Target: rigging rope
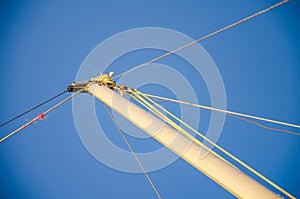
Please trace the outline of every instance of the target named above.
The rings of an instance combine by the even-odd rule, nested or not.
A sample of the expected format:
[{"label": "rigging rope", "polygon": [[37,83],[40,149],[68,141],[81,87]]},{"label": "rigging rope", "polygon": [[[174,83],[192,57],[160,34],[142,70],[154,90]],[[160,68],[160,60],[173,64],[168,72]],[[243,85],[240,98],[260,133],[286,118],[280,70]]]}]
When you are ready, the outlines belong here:
[{"label": "rigging rope", "polygon": [[300,136],[300,133],[295,132],[284,129],[281,129],[269,127],[261,124],[257,122],[253,121],[249,119],[248,119],[238,116],[230,114],[226,114],[232,117],[234,117],[240,120],[242,120],[253,124],[265,129],[272,131],[276,131],[286,133],[292,134],[298,136]]},{"label": "rigging rope", "polygon": [[[291,198],[296,198],[290,194],[286,191],[271,181],[242,161],[221,147],[217,145],[206,137],[182,121],[174,115],[153,101],[148,97],[144,95],[138,91],[130,96],[134,98],[134,99],[148,109],[167,122],[176,129],[183,133],[186,132],[188,137],[192,136],[192,140],[201,145],[205,147],[202,143],[191,135],[185,131],[175,123],[165,116],[159,111],[153,107],[150,103],[145,100],[146,99],[156,106],[157,106],[182,124],[207,141],[218,149],[225,154],[249,170],[269,184],[286,195]],[[273,9],[283,4],[288,2],[290,0],[284,0],[280,2],[261,11],[251,15],[234,23],[224,27],[216,31],[198,39],[180,47],[172,51],[166,53],[149,61],[134,67],[112,78],[113,79],[122,76],[131,72],[144,66],[152,63],[174,53],[197,43],[211,37],[251,19],[256,17]],[[282,122],[267,119],[263,118],[259,118],[265,121],[271,122],[294,127],[299,128],[299,126]],[[258,117],[247,115],[254,119],[259,119]],[[210,149],[208,150],[213,153],[215,153]],[[225,114],[233,114],[228,112]],[[234,115],[237,117],[239,116]],[[239,115],[242,116],[244,115]]]},{"label": "rigging rope", "polygon": [[76,95],[83,91],[85,89],[82,89],[80,90],[63,100],[46,111],[41,114],[39,114],[34,118],[30,121],[25,124],[14,131],[7,135],[1,139],[0,138],[0,143],[4,141],[12,136],[35,122],[40,119],[44,119],[45,115],[46,115],[58,107],[66,102],[72,98]]},{"label": "rigging rope", "polygon": [[[193,128],[178,118],[170,112],[161,106],[139,91],[135,90],[131,96],[134,99],[138,99],[137,101],[142,105],[167,122],[176,129],[182,132],[186,135],[177,124],[172,121],[170,121],[170,119],[164,115],[151,104],[153,104],[157,107],[158,107],[173,118],[201,137],[226,155],[247,169],[275,188],[280,191],[286,195],[290,198],[296,198],[282,188],[280,187],[270,180],[248,165],[244,162],[239,159],[229,152],[212,141],[202,134],[197,131]],[[195,143],[198,143],[200,142],[202,147],[203,144],[198,140],[199,141]],[[210,149],[207,149],[211,152],[214,152]],[[198,139],[194,138],[193,141],[197,140]],[[187,133],[190,135],[189,137],[193,135]]]},{"label": "rigging rope", "polygon": [[203,109],[223,113],[228,115],[254,124],[266,129],[271,130],[289,133],[292,134],[299,136],[300,136],[300,133],[298,133],[282,129],[272,128],[268,127],[258,123],[251,120],[243,119],[245,118],[249,118],[267,122],[278,124],[282,125],[296,128],[300,128],[300,125],[288,123],[261,117],[251,115],[242,113],[225,110],[211,107],[193,103],[185,101],[168,98],[154,95],[150,94],[143,94],[148,97],[165,101],[169,101],[179,103],[188,105]]},{"label": "rigging rope", "polygon": [[242,23],[258,16],[271,10],[288,2],[290,0],[284,0],[280,2],[267,8],[249,16],[238,21],[222,28],[205,36],[186,44],[176,49],[166,53],[149,61],[134,67],[120,74],[113,77],[112,79],[122,76],[131,72],[146,65],[150,64],[167,56],[175,53],[176,52],[193,45],[208,38],[216,35],[226,30],[238,25]]},{"label": "rigging rope", "polygon": [[166,122],[177,130],[184,135],[189,138],[190,138],[190,140],[196,143],[200,146],[204,148],[215,155],[216,156],[217,156],[225,161],[227,161],[226,160],[216,153],[210,149],[189,133],[183,129],[183,128],[178,125],[173,121],[171,120],[166,116],[162,113],[156,109],[151,105],[149,103],[145,103],[143,99],[141,100],[140,101],[139,97],[135,97],[134,95],[131,95],[132,98],[149,110],[160,118],[164,121],[166,121]]},{"label": "rigging rope", "polygon": [[123,132],[120,128],[112,114],[110,113],[106,104],[104,104],[104,106],[107,112],[115,125],[122,137],[125,142],[130,150],[132,154],[136,160],[143,172],[149,182],[156,194],[159,199],[162,199],[161,196],[158,191],[154,184],[150,178],[148,174],[140,160],[134,151],[132,147],[125,136]]},{"label": "rigging rope", "polygon": [[4,126],[9,123],[28,113],[47,103],[53,100],[67,92],[66,90],[54,96],[43,102],[28,110],[20,114],[5,122],[0,125],[0,127]]}]

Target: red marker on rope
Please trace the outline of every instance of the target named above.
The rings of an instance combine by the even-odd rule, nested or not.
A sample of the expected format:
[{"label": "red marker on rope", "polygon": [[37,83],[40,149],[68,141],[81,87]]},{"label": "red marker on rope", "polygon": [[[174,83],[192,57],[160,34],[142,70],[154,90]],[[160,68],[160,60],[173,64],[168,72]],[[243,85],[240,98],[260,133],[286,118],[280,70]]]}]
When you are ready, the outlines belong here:
[{"label": "red marker on rope", "polygon": [[76,95],[84,90],[85,89],[80,89],[82,90],[79,90],[75,93],[68,97],[63,100],[46,111],[40,114],[39,114],[34,118],[30,121],[20,127],[6,136],[0,139],[0,143],[7,139],[13,135],[17,133],[23,129],[24,129],[28,126],[32,124],[38,120],[40,119],[43,120],[45,119],[45,115],[49,113],[57,108],[64,103],[72,98]]}]

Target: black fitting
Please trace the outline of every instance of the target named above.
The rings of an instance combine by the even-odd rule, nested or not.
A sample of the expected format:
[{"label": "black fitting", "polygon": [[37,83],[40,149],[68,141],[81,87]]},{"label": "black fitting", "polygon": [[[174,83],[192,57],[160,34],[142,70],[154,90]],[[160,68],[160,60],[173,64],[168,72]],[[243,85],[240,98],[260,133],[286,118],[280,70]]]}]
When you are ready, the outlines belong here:
[{"label": "black fitting", "polygon": [[67,91],[69,92],[73,92],[74,88],[74,87],[75,86],[71,85],[67,87]]}]

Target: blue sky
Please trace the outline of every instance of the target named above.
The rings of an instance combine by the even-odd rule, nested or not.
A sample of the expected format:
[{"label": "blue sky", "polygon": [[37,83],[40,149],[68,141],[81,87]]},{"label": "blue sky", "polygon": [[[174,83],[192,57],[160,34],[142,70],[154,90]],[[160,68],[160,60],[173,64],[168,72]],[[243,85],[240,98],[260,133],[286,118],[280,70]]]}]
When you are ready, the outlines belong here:
[{"label": "blue sky", "polygon": [[[74,80],[80,65],[92,49],[102,41],[117,33],[134,28],[149,27],[161,27],[176,30],[196,39],[234,21],[274,4],[275,0],[262,1],[256,0],[239,1],[233,0],[221,2],[213,0],[209,1],[91,1],[19,1],[1,2],[0,14],[1,31],[0,44],[1,83],[2,87],[0,121],[4,121],[50,97],[61,91]],[[9,140],[0,144],[1,167],[0,172],[0,198],[120,198],[155,198],[155,194],[142,174],[128,174],[111,169],[98,162],[84,147],[77,133],[73,120],[71,103],[69,102],[48,116],[46,120],[33,125]],[[228,109],[300,124],[299,109],[299,73],[300,41],[298,37],[300,32],[299,19],[299,2],[292,1],[287,4],[237,27],[207,40],[201,43],[216,63],[222,76],[226,91]],[[232,118],[226,118],[226,122],[218,144],[224,147],[294,195],[300,197],[299,187],[300,179],[298,155],[300,151],[300,142],[298,137],[281,133],[269,131]],[[233,198],[229,193],[185,162],[179,159],[171,165],[161,170],[149,173],[163,198]],[[122,66],[130,67],[149,60],[161,52],[137,53],[116,61],[110,68],[117,74],[125,70]],[[125,148],[115,129],[100,104],[95,105],[99,109],[98,116],[104,124],[108,135],[117,144]],[[33,113],[1,129],[1,136],[15,129],[45,109],[39,109]],[[195,84],[202,82],[190,71],[181,69],[169,59],[158,62],[171,65],[191,78]],[[136,150],[143,150],[146,145],[156,143],[148,140],[138,139],[129,139]],[[209,104],[206,87],[199,86],[197,93],[200,103]],[[204,125],[198,129],[204,131],[210,113],[203,111],[200,115]],[[160,88],[148,86],[143,89],[153,93],[163,92]],[[176,113],[178,107],[172,107]]]}]

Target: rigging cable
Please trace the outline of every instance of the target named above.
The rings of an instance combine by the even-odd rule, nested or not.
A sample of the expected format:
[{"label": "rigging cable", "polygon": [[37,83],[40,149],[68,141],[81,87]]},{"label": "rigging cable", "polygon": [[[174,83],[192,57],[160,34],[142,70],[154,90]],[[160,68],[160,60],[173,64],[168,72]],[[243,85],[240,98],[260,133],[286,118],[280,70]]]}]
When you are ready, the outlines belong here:
[{"label": "rigging cable", "polygon": [[24,112],[20,114],[5,122],[0,125],[0,127],[4,126],[9,123],[28,113],[47,103],[53,100],[67,92],[66,90],[52,97],[47,100],[46,100],[43,102]]},{"label": "rigging cable", "polygon": [[[202,134],[197,131],[186,123],[181,120],[174,115],[163,107],[156,103],[148,97],[139,91],[135,89],[132,95],[130,96],[132,97],[142,105],[151,111],[165,121],[166,121],[172,126],[176,129],[183,133],[186,136],[185,132],[191,136],[193,136],[192,135],[183,130],[181,130],[182,128],[172,121],[166,116],[162,114],[159,110],[158,110],[153,106],[159,107],[159,108],[179,122],[198,135],[212,145],[229,157],[250,171],[275,188],[283,193],[290,198],[296,198],[293,196],[285,190],[264,176],[244,162],[236,157],[232,154],[212,141],[208,138]],[[193,137],[191,141],[196,141],[196,143],[200,143],[199,142],[203,145],[200,141]],[[214,152],[210,149],[209,150],[210,152]],[[150,103],[154,104],[154,106],[152,105]]]},{"label": "rigging cable", "polygon": [[153,59],[149,61],[134,67],[120,74],[113,77],[112,79],[122,76],[131,72],[146,65],[150,64],[167,56],[175,53],[176,52],[193,45],[199,42],[209,38],[218,34],[224,31],[240,24],[258,16],[271,10],[288,2],[290,0],[284,0],[280,2],[265,9],[251,15],[236,22],[222,28],[218,30],[200,38],[184,45],[176,49],[166,53]]},{"label": "rigging cable", "polygon": [[300,136],[300,133],[295,132],[284,129],[275,128],[266,126],[254,121],[238,116],[230,114],[226,114],[232,117],[234,117],[240,120],[247,121],[245,122],[251,123],[265,129],[272,131],[276,131],[286,133],[292,134],[298,136]]},{"label": "rigging cable", "polygon": [[43,120],[45,116],[46,115],[66,102],[72,98],[76,95],[83,91],[85,89],[82,89],[80,90],[68,97],[63,100],[46,111],[41,114],[39,114],[34,118],[30,121],[25,124],[9,134],[4,137],[0,139],[0,143],[4,141],[15,134],[22,130],[28,126],[32,124],[38,120],[41,119]]},{"label": "rigging cable", "polygon": [[189,102],[185,101],[168,98],[154,95],[150,94],[143,94],[146,96],[155,99],[163,100],[164,101],[169,101],[184,104],[192,106],[199,108],[217,112],[223,113],[228,115],[254,124],[266,129],[271,130],[284,132],[300,136],[300,133],[298,133],[282,129],[272,128],[268,127],[253,121],[245,119],[245,118],[249,118],[262,121],[267,122],[273,123],[286,126],[297,128],[300,128],[300,125],[283,122],[276,120],[260,117],[242,113],[231,111],[221,109],[207,106],[202,105]]},{"label": "rigging cable", "polygon": [[125,136],[123,132],[120,128],[112,114],[110,113],[106,104],[104,104],[104,106],[106,110],[116,127],[124,140],[131,152],[134,157],[142,170],[147,179],[152,187],[156,194],[159,199],[162,199],[161,196],[158,191],[154,184],[150,178],[147,172],[142,164],[140,160],[134,151],[132,147]]}]

